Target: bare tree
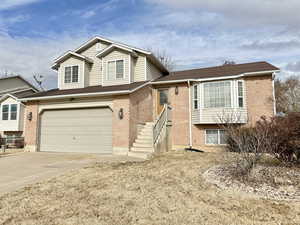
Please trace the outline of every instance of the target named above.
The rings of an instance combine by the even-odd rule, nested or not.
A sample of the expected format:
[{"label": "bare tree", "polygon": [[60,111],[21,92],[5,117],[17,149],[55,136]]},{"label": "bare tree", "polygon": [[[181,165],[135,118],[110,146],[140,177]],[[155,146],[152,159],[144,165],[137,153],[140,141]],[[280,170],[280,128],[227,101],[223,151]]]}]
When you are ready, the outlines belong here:
[{"label": "bare tree", "polygon": [[234,65],[237,63],[235,61],[231,60],[224,60],[223,65]]},{"label": "bare tree", "polygon": [[44,91],[45,90],[42,85],[43,85],[44,80],[45,80],[43,75],[35,74],[37,75],[33,75],[33,77],[35,81],[41,90]]},{"label": "bare tree", "polygon": [[158,57],[158,59],[169,71],[173,71],[175,68],[175,63],[173,59],[166,51],[167,50],[164,50],[148,48],[148,51],[152,52],[157,59]]},{"label": "bare tree", "polygon": [[300,112],[300,77],[292,76],[290,77],[284,81],[278,80],[275,81],[275,91],[276,107],[278,112],[282,112],[286,113],[293,112]]}]

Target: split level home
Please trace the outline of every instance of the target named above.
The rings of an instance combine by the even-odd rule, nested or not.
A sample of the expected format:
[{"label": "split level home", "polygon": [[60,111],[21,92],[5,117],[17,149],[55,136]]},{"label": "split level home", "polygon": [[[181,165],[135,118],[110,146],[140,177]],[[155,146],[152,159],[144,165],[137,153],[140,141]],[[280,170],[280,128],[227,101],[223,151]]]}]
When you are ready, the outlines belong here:
[{"label": "split level home", "polygon": [[147,157],[157,149],[170,148],[174,149],[188,147],[203,149],[214,149],[224,144],[224,132],[220,124],[229,122],[239,125],[248,125],[254,123],[263,115],[269,117],[275,114],[273,85],[274,75],[280,69],[266,62],[259,62],[243,64],[228,65],[175,72],[169,72],[151,52],[107,39],[102,37],[95,37],[72,51],[67,52],[55,60],[52,68],[57,72],[59,88],[43,92],[37,93],[22,99],[26,107],[25,136],[26,150],[32,151],[104,153]]},{"label": "split level home", "polygon": [[29,82],[20,76],[9,76],[0,78],[0,102],[1,106],[0,125],[0,136],[6,138],[12,138],[19,137],[23,135],[24,127],[24,121],[25,105],[19,100],[26,96],[31,95],[39,91]]}]

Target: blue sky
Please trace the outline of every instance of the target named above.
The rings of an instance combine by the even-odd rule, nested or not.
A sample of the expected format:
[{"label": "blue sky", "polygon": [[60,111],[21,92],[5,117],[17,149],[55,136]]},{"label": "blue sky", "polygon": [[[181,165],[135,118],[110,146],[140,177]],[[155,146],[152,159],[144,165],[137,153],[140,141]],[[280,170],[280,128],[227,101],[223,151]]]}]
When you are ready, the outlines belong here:
[{"label": "blue sky", "polygon": [[108,0],[2,0],[0,4],[0,53],[0,73],[6,73],[21,74],[28,79],[32,79],[33,74],[41,74],[45,76],[45,84],[47,88],[56,88],[56,73],[50,69],[53,59],[69,49],[74,49],[93,36],[99,35],[139,47],[167,52],[175,62],[177,70],[219,65],[225,60],[233,60],[239,63],[265,60],[283,69],[279,77],[283,78],[291,74],[300,74],[300,13],[300,2],[296,0],[290,0],[285,2],[278,0],[245,0],[242,5],[240,0]]}]

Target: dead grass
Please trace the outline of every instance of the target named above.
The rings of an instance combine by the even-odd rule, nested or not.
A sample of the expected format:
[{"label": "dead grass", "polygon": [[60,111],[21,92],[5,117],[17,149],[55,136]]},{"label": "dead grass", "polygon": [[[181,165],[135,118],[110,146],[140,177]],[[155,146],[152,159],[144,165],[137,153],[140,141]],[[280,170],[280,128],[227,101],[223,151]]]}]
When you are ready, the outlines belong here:
[{"label": "dead grass", "polygon": [[202,177],[203,172],[214,165],[221,164],[228,153],[173,153],[159,157],[147,162],[137,163],[122,163],[98,164],[94,166],[74,171],[38,184],[30,186],[19,191],[0,197],[0,224],[63,224],[120,225],[143,224],[147,225],[156,224],[170,224],[174,225],[189,224],[235,224],[239,225],[246,224],[300,224],[300,204],[296,202],[274,201],[262,199],[246,194],[221,190],[213,185],[206,183]]}]

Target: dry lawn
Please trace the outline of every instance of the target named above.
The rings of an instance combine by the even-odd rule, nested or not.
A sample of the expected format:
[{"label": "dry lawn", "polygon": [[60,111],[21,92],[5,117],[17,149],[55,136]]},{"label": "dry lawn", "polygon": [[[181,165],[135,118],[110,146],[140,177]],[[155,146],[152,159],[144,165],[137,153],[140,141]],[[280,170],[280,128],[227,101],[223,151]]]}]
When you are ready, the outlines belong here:
[{"label": "dry lawn", "polygon": [[185,153],[170,153],[146,162],[132,163],[103,163],[71,172],[38,184],[32,185],[19,191],[0,197],[0,224],[37,224],[46,225],[50,224],[77,225],[89,224],[94,225],[102,224],[121,225],[142,224],[146,225],[157,224],[170,224],[175,225],[190,224],[228,224],[232,225],[253,224],[300,224],[300,202],[291,202],[264,200],[249,194],[221,190],[213,185],[206,183],[202,177],[202,173],[212,166],[222,163],[227,153]]}]

